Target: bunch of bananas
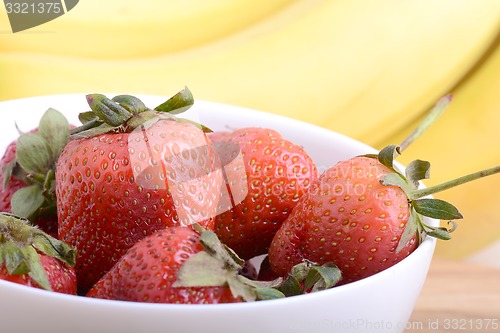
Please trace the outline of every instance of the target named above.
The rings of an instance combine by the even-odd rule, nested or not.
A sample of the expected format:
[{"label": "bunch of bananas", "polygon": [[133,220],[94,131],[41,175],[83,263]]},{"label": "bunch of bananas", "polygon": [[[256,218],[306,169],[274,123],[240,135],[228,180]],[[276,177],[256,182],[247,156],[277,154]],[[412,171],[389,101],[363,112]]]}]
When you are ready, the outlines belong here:
[{"label": "bunch of bananas", "polygon": [[[183,85],[189,86],[197,98],[244,106],[284,115],[335,130],[379,148],[388,143],[397,143],[440,96],[452,91],[456,97],[449,110],[429,132],[405,152],[401,159],[403,163],[417,157],[433,161],[433,177],[427,184],[431,184],[496,164],[500,159],[498,88],[500,84],[500,2],[496,0],[469,1],[441,0],[402,1],[398,0],[371,1],[359,0],[210,0],[169,1],[161,0],[123,0],[119,2],[86,0],[60,18],[24,32],[10,33],[7,15],[0,10],[0,100],[37,95],[102,91],[170,95]],[[500,239],[500,216],[494,207],[498,202],[499,176],[438,195],[462,208],[465,219],[456,233],[461,246],[438,246],[438,252],[449,257],[462,257]]]}]

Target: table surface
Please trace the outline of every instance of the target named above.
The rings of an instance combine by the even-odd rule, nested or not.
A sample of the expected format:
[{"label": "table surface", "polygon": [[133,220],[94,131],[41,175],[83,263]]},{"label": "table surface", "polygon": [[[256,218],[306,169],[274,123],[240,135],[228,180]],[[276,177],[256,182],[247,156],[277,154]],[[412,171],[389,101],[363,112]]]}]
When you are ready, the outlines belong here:
[{"label": "table surface", "polygon": [[442,259],[433,258],[427,278],[405,332],[491,332],[500,333],[500,269],[458,261],[450,261]]}]

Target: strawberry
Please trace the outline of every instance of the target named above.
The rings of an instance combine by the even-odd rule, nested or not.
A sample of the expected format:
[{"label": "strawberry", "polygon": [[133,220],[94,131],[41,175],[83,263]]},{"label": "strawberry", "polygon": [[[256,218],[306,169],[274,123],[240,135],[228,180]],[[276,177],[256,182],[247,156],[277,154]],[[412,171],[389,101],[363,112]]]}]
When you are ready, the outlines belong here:
[{"label": "strawberry", "polygon": [[28,220],[5,213],[0,213],[0,279],[32,287],[44,289],[67,294],[76,294],[76,275],[73,267],[75,260],[75,251],[66,244],[52,237],[30,224]]},{"label": "strawberry", "polygon": [[322,290],[333,287],[341,277],[338,268],[326,265],[322,267],[304,263],[295,266],[288,279],[278,278],[271,281],[255,281],[245,276],[248,263],[239,258],[231,249],[221,243],[214,233],[196,224],[194,229],[183,227],[173,227],[157,231],[136,243],[87,293],[87,297],[126,301],[164,303],[231,303],[236,302],[272,299],[301,294],[305,292]]},{"label": "strawberry", "polygon": [[295,208],[293,212],[276,234],[269,251],[269,259],[273,270],[280,274],[286,274],[292,266],[306,258],[320,264],[332,261],[342,270],[345,283],[368,276],[391,266],[405,257],[417,247],[416,234],[398,251],[396,251],[410,214],[410,208],[407,197],[402,189],[396,186],[384,186],[379,181],[386,175],[392,173],[392,170],[370,157],[357,157],[342,161],[322,174]]},{"label": "strawberry", "polygon": [[[166,103],[153,110],[146,108],[137,98],[130,96],[118,96],[111,100],[102,95],[95,94],[86,96],[93,111],[83,115],[84,125],[72,131],[72,138],[59,157],[56,175],[56,191],[59,222],[59,237],[76,248],[78,252],[76,267],[80,293],[84,293],[107,272],[130,247],[143,238],[163,228],[198,222],[208,228],[213,228],[213,218],[216,214],[222,176],[218,160],[204,131],[192,123],[176,118],[168,113],[172,104]],[[189,93],[185,91],[172,98],[186,105],[192,104]],[[180,103],[172,103],[177,108]]]},{"label": "strawberry", "polygon": [[54,167],[58,157],[69,137],[69,125],[64,116],[55,110],[49,108],[40,121],[39,127],[34,129],[27,133],[21,133],[19,138],[8,145],[0,162],[1,171],[0,176],[0,211],[7,212],[12,212],[16,215],[27,218],[53,237],[57,237],[57,218],[55,204]]},{"label": "strawberry", "polygon": [[370,276],[387,268],[402,260],[415,250],[425,235],[447,240],[457,225],[451,220],[452,227],[448,229],[444,227],[434,227],[424,223],[423,217],[447,220],[463,218],[456,207],[440,199],[424,198],[427,196],[473,180],[500,172],[500,165],[428,188],[419,188],[420,180],[428,178],[430,165],[428,161],[416,160],[411,162],[403,174],[394,164],[394,159],[434,121],[451,99],[448,95],[440,101],[424,121],[400,146],[392,145],[386,147],[377,154],[370,154],[341,161],[327,170],[313,183],[273,238],[269,251],[269,262],[272,270],[279,275],[287,275],[295,264],[307,260],[319,265],[326,263],[332,263],[338,266],[342,272],[343,278],[342,283],[348,283]]},{"label": "strawberry", "polygon": [[233,296],[230,289],[226,286],[204,287],[175,287],[174,283],[178,280],[178,272],[183,263],[195,254],[204,249],[199,240],[199,234],[190,228],[182,227],[171,227],[154,233],[135,244],[118,262],[114,267],[93,286],[87,294],[88,297],[139,302],[195,304],[210,303],[220,303],[241,302],[239,298]]},{"label": "strawberry", "polygon": [[[226,174],[226,178],[230,181],[239,180],[240,186],[229,183],[229,187],[231,191],[233,207],[221,213],[216,217],[215,230],[221,241],[230,247],[242,258],[247,259],[266,253],[273,236],[300,198],[308,189],[312,180],[317,177],[317,169],[313,161],[303,148],[285,139],[277,132],[271,129],[255,128],[242,128],[230,133],[224,132],[211,133],[210,137],[218,151]],[[245,172],[238,172],[244,168]]]}]

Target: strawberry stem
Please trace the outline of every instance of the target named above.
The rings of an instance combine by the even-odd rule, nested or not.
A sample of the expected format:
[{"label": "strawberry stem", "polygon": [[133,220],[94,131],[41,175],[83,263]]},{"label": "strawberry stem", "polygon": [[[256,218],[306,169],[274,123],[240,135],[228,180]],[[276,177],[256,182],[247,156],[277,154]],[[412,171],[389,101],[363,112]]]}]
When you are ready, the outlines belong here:
[{"label": "strawberry stem", "polygon": [[96,119],[90,121],[78,127],[77,127],[70,129],[70,135],[78,134],[78,133],[94,128],[103,124],[103,121],[99,119],[96,118]]},{"label": "strawberry stem", "polygon": [[[147,121],[157,117],[165,117],[165,115],[175,115],[183,112],[189,109],[194,103],[193,95],[186,86],[185,88],[154,109],[149,109],[139,98],[129,95],[118,95],[110,99],[101,94],[87,94],[86,98],[91,110],[80,114],[79,118],[82,123],[79,127],[70,130],[71,139],[86,138],[102,134],[113,131],[130,131]],[[205,132],[212,132],[207,127],[185,119],[177,119],[177,120],[191,123],[199,127]]]},{"label": "strawberry stem", "polygon": [[489,176],[500,172],[500,165],[494,167],[477,172],[466,175],[453,180],[448,181],[443,183],[422,189],[414,190],[411,194],[412,199],[416,199],[443,191],[477,179]]},{"label": "strawberry stem", "polygon": [[412,133],[405,139],[401,143],[398,150],[400,154],[404,150],[424,133],[439,117],[447,107],[450,103],[452,99],[452,95],[448,94],[440,99],[439,100],[430,112]]}]

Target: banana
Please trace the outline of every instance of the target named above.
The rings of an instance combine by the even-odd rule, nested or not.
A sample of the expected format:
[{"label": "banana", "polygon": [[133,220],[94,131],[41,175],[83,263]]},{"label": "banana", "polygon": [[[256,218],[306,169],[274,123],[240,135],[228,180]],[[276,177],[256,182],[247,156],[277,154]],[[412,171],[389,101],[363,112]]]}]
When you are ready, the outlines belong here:
[{"label": "banana", "polygon": [[[260,109],[311,122],[346,134],[371,144],[382,142],[388,133],[393,133],[409,122],[455,85],[477,61],[494,39],[500,25],[500,4],[497,0],[465,1],[458,7],[455,0],[430,1],[411,1],[389,0],[381,2],[367,2],[362,0],[336,1],[318,1],[298,13],[290,14],[294,20],[281,16],[250,28],[244,32],[198,48],[140,59],[107,60],[17,52],[4,52],[0,54],[0,99],[55,93],[99,91],[122,91],[139,93],[168,94],[184,84],[188,85],[199,99],[206,99]],[[81,49],[80,41],[68,39],[66,45]],[[366,117],[368,111],[375,117]]]},{"label": "banana", "polygon": [[[500,38],[477,67],[475,71],[456,86],[452,91],[454,98],[449,108],[431,128],[405,151],[398,160],[404,164],[416,158],[432,161],[431,178],[424,183],[428,185],[434,185],[479,170],[500,164],[500,103],[498,99],[498,87],[500,87]],[[497,176],[463,185],[459,188],[436,194],[435,197],[443,199],[457,206],[464,216],[463,220],[458,221],[459,227],[452,235],[451,245],[446,242],[438,242],[436,253],[442,257],[455,259],[464,257],[500,240],[500,216],[498,212],[499,197],[497,191],[500,187],[500,177]],[[398,143],[412,130],[412,126],[407,126],[385,143]]]},{"label": "banana", "polygon": [[170,53],[199,46],[225,37],[272,16],[290,4],[294,0],[273,0],[261,1],[257,6],[253,0],[185,0],[181,1],[151,0],[123,0],[117,1],[82,0],[69,12],[54,20],[32,29],[14,34],[6,33],[10,28],[6,12],[0,10],[0,32],[0,52],[29,52],[79,57],[104,58],[111,59],[141,57]]},{"label": "banana", "polygon": [[[397,142],[438,98],[451,90],[455,93],[455,101],[439,122],[423,137],[409,148],[400,159],[404,163],[415,157],[433,161],[433,177],[427,185],[499,163],[497,129],[499,122],[495,88],[499,86],[500,68],[498,52],[491,49],[500,29],[500,2],[496,0],[470,1],[442,0],[438,2],[429,0],[413,1],[389,0],[374,2],[359,0],[311,0],[255,2],[251,1],[217,1],[192,0],[184,7],[168,8],[175,2],[155,0],[140,3],[159,10],[130,16],[125,9],[111,18],[109,14],[116,5],[112,2],[99,2],[100,13],[91,13],[92,0],[85,0],[66,15],[39,27],[39,33],[0,34],[0,100],[44,94],[104,92],[171,95],[184,85],[189,86],[196,98],[244,106],[284,115],[335,130],[377,147]],[[458,190],[451,190],[437,196],[455,203],[466,217],[455,235],[462,241],[460,246],[438,246],[438,252],[447,256],[461,256],[499,237],[498,231],[483,231],[496,219],[495,196],[482,180]],[[0,30],[8,30],[5,19],[0,16]],[[132,8],[132,0],[123,0],[123,8]],[[486,182],[499,186],[498,176]],[[487,154],[477,148],[489,147]],[[478,156],[464,161],[463,156]]]}]

